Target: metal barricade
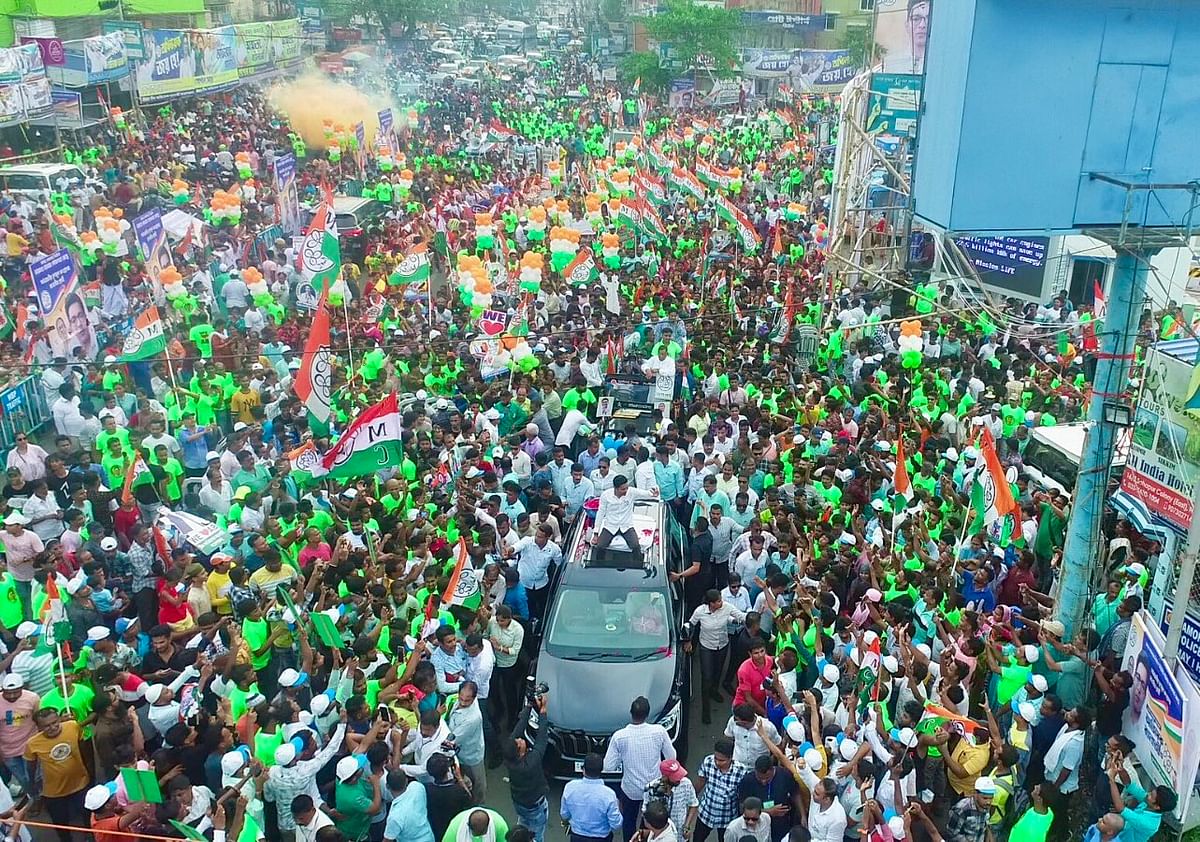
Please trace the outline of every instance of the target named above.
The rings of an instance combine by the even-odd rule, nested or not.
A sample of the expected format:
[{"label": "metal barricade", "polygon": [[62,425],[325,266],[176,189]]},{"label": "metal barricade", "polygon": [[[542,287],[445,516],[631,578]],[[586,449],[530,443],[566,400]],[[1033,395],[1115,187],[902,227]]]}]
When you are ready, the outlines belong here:
[{"label": "metal barricade", "polygon": [[33,434],[52,420],[47,400],[42,385],[40,376],[30,375],[16,385],[0,392],[0,449],[5,450],[12,448],[19,433]]}]

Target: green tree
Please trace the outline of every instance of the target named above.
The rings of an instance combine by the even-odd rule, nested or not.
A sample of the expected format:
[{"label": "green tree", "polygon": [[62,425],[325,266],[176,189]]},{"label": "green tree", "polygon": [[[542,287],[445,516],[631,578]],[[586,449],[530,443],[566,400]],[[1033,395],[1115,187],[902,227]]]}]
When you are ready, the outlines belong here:
[{"label": "green tree", "polygon": [[626,20],[627,16],[626,4],[626,0],[601,0],[600,9],[600,15],[603,20],[610,22],[620,22]]},{"label": "green tree", "polygon": [[623,85],[627,87],[633,84],[634,80],[641,79],[641,89],[648,92],[659,93],[665,90],[669,85],[672,78],[670,71],[660,65],[658,54],[650,52],[636,52],[622,58],[618,66],[618,76]]},{"label": "green tree", "polygon": [[330,15],[335,20],[357,14],[388,32],[395,23],[401,25],[406,32],[411,32],[419,22],[449,18],[454,6],[453,0],[448,4],[435,5],[431,0],[353,0],[353,2],[335,2],[327,4]]},{"label": "green tree", "polygon": [[841,40],[841,48],[849,51],[852,66],[859,68],[866,68],[870,61],[874,45],[874,20],[872,16],[867,16],[867,23],[860,25],[846,25]]},{"label": "green tree", "polygon": [[743,29],[741,14],[735,10],[694,5],[690,0],[666,0],[656,15],[639,18],[651,38],[661,43],[669,44],[685,68],[708,67],[719,77],[732,76],[738,61],[737,40]]}]

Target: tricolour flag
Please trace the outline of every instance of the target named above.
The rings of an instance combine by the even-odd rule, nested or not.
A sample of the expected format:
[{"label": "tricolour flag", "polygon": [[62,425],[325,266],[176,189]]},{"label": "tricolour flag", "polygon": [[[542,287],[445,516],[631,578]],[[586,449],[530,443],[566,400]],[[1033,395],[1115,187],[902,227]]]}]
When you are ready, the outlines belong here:
[{"label": "tricolour flag", "polygon": [[893,505],[893,513],[903,511],[908,506],[908,500],[912,497],[911,482],[907,468],[903,439],[903,429],[901,426],[897,438],[896,466],[893,477],[893,488],[895,497]]},{"label": "tricolour flag", "polygon": [[576,256],[564,269],[563,276],[570,285],[582,285],[592,282],[597,276],[597,271],[592,251],[588,249],[582,249]]},{"label": "tricolour flag", "polygon": [[976,516],[970,528],[971,534],[993,529],[994,525],[999,525],[998,541],[1003,545],[1007,543],[1020,510],[1013,496],[1011,488],[997,454],[995,442],[990,431],[984,426],[979,441],[979,449],[984,461],[983,469],[976,471],[972,485],[971,504]]},{"label": "tricolour flag", "polygon": [[130,333],[126,336],[122,348],[121,361],[145,360],[161,353],[166,349],[167,342],[162,321],[156,306],[152,306],[139,314]]},{"label": "tricolour flag", "polygon": [[409,299],[428,296],[429,291],[429,285],[431,273],[429,256],[426,244],[420,242],[408,252],[389,278],[389,285],[405,287],[404,298]]},{"label": "tricolour flag", "polygon": [[643,230],[647,235],[661,243],[669,239],[666,226],[656,209],[648,202],[643,201],[641,205]]},{"label": "tricolour flag", "polygon": [[749,217],[724,196],[718,196],[716,200],[716,211],[719,216],[735,228],[735,234],[746,252],[752,252],[758,247],[760,240]]},{"label": "tricolour flag", "polygon": [[322,459],[323,466],[331,477],[362,477],[382,469],[399,464],[402,458],[401,431],[401,418],[396,397],[393,393],[358,416]]},{"label": "tricolour flag", "polygon": [[626,225],[636,231],[640,230],[642,222],[642,204],[641,200],[633,196],[622,198],[617,217],[617,221],[622,224]]},{"label": "tricolour flag", "polygon": [[[45,599],[41,606],[38,619],[42,623],[43,641],[47,646],[68,645],[70,639],[72,628],[65,612],[65,608],[57,582],[55,573],[51,572],[46,581],[45,588]],[[62,665],[60,660],[59,668],[61,671]]]},{"label": "tricolour flag", "polygon": [[646,151],[646,155],[650,165],[660,173],[666,173],[671,171],[675,165],[672,159],[655,144],[648,144]]},{"label": "tricolour flag", "polygon": [[722,169],[699,158],[696,162],[695,168],[696,176],[707,186],[715,190],[727,187],[729,183],[729,177]]},{"label": "tricolour flag", "polygon": [[673,189],[701,200],[706,197],[707,191],[703,183],[693,174],[680,166],[674,166],[667,175],[667,181]]},{"label": "tricolour flag", "polygon": [[311,328],[306,339],[300,366],[293,384],[293,389],[312,417],[321,425],[327,425],[331,415],[333,360],[331,345],[331,329],[328,305],[329,277],[322,275],[317,307],[312,316]]},{"label": "tricolour flag", "polygon": [[153,482],[153,476],[139,451],[127,468],[124,480],[121,498],[122,502],[130,502],[134,501],[133,492],[134,488]]},{"label": "tricolour flag", "polygon": [[478,608],[482,597],[479,581],[479,572],[469,566],[469,557],[465,539],[460,538],[456,553],[456,561],[449,580],[442,596],[443,606],[459,605],[465,608]]},{"label": "tricolour flag", "polygon": [[487,142],[498,143],[505,142],[520,137],[519,133],[504,125],[498,119],[493,118],[488,125]]}]

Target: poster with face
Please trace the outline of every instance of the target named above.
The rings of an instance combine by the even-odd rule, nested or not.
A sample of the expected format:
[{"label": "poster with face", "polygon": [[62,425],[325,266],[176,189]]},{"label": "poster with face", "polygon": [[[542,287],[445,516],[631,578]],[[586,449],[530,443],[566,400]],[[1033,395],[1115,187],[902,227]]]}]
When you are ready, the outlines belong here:
[{"label": "poster with face", "polygon": [[882,55],[882,73],[923,74],[925,70],[924,64],[932,4],[932,0],[879,0],[876,4],[875,33],[875,43],[877,54]]}]

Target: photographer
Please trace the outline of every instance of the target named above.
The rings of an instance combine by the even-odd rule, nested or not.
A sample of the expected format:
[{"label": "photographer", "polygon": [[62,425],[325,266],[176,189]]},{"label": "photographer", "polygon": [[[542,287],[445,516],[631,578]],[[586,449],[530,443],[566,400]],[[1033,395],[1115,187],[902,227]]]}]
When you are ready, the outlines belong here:
[{"label": "photographer", "polygon": [[[525,707],[503,750],[504,761],[509,773],[512,800],[519,822],[533,832],[536,842],[543,842],[543,836],[548,819],[548,805],[547,796],[549,789],[543,769],[543,758],[548,744],[549,732],[546,719],[547,693],[541,692],[527,698]],[[538,725],[532,744],[528,738],[531,717],[534,713],[535,704]]]},{"label": "photographer", "polygon": [[661,801],[647,802],[642,819],[642,826],[629,842],[676,842],[679,838],[676,827],[670,819],[666,804]]},{"label": "photographer", "polygon": [[690,840],[694,831],[699,802],[694,786],[687,775],[687,770],[676,760],[661,760],[659,767],[661,777],[648,783],[644,788],[643,803],[643,820],[647,810],[652,803],[659,802],[666,804],[669,817],[681,839]]}]

